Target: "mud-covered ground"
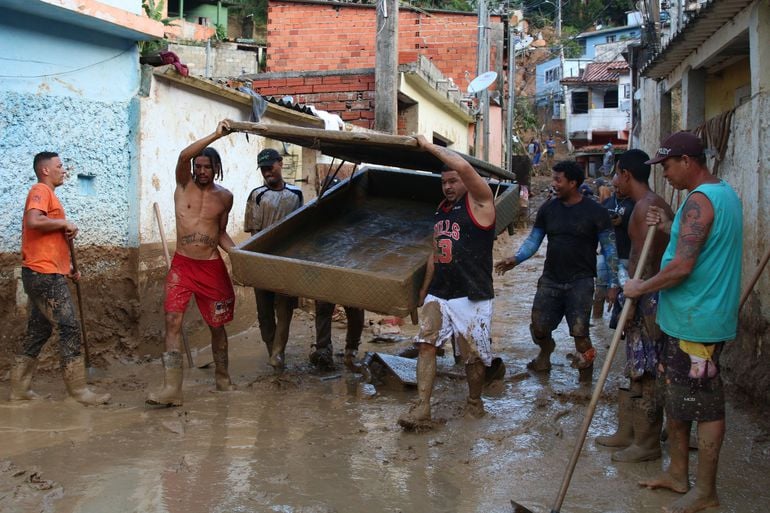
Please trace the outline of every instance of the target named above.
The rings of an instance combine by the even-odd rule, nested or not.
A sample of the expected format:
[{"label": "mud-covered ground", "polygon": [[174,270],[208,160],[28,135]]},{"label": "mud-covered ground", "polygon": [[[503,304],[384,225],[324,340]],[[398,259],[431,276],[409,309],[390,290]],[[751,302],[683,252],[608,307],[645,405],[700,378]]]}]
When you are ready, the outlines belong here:
[{"label": "mud-covered ground", "polygon": [[[338,371],[321,375],[308,368],[307,355],[312,339],[312,316],[298,309],[288,350],[288,370],[279,380],[274,377],[255,326],[231,337],[231,374],[240,389],[227,393],[213,393],[213,368],[185,371],[185,406],[173,409],[150,409],[143,406],[146,390],[163,382],[159,360],[114,361],[107,371],[98,370],[95,385],[114,394],[112,405],[86,408],[65,399],[64,385],[57,374],[42,374],[33,384],[47,398],[26,404],[0,403],[0,512],[104,513],[109,512],[195,513],[214,512],[317,512],[507,512],[512,498],[537,512],[550,511],[592,389],[579,384],[565,357],[573,346],[563,323],[555,335],[554,367],[548,378],[528,374],[524,364],[537,353],[528,333],[530,307],[545,248],[539,255],[498,280],[493,329],[494,346],[509,367],[503,389],[484,396],[488,415],[479,421],[462,417],[466,386],[450,356],[442,357],[433,402],[434,418],[445,420],[435,431],[419,434],[402,432],[395,422],[416,391],[385,384],[371,386],[338,364]],[[620,465],[610,461],[610,450],[595,445],[592,438],[613,426],[615,391],[622,378],[612,372],[562,510],[566,512],[656,512],[675,498],[674,492],[640,489],[636,481],[654,475],[665,461]],[[766,513],[770,498],[770,424],[765,414],[731,395],[728,407],[728,430],[719,475],[719,492],[723,506],[713,512]],[[591,333],[602,361],[611,337],[606,319],[596,321]],[[395,353],[404,343],[373,343],[375,326],[365,329],[362,350]],[[513,241],[503,236],[496,246],[497,258],[525,235],[521,233]],[[254,307],[241,307],[236,325],[250,325]],[[335,322],[336,349],[341,349],[345,325]],[[196,356],[196,365],[208,362],[211,354],[203,349]],[[414,326],[402,326],[402,336],[415,333]]]}]

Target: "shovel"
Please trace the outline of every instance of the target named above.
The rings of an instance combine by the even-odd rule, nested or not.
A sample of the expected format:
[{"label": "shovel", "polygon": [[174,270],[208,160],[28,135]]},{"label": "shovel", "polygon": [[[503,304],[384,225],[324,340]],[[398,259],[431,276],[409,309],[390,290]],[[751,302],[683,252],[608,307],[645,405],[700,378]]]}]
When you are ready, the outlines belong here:
[{"label": "shovel", "polygon": [[[623,308],[604,363],[589,404],[573,451],[571,456],[557,497],[551,509],[551,513],[559,513],[568,489],[589,428],[593,418],[599,398],[608,375],[624,328],[634,302],[634,301],[626,297]],[[656,226],[649,226],[641,253],[633,278],[636,279],[640,278],[643,269],[656,231]],[[515,513],[533,513],[531,510],[512,500],[511,501]]]},{"label": "shovel", "polygon": [[[91,366],[89,349],[83,309],[83,305],[81,289],[79,280],[74,281],[78,303],[81,332],[81,337],[87,378],[90,380],[94,375],[95,371]],[[71,257],[72,273],[76,275],[78,272],[77,262],[73,239],[68,239],[68,243]]]}]

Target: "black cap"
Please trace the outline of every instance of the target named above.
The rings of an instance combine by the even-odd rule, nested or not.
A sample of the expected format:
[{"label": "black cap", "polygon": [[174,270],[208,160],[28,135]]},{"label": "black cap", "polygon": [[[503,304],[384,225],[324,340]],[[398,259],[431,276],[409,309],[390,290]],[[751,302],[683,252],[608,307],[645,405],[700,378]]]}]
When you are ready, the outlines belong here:
[{"label": "black cap", "polygon": [[282,156],[275,149],[269,148],[261,151],[258,155],[258,167],[271,167],[274,163],[278,161],[282,161]]},{"label": "black cap", "polygon": [[689,132],[681,131],[673,134],[665,139],[656,153],[655,157],[645,162],[645,164],[657,164],[670,157],[677,157],[685,155],[695,157],[704,154],[704,146],[701,138]]}]

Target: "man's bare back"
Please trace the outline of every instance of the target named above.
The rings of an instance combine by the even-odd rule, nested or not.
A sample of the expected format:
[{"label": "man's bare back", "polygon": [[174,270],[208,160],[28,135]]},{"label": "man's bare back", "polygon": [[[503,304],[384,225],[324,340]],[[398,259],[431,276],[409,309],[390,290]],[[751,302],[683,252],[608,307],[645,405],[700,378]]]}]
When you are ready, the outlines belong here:
[{"label": "man's bare back", "polygon": [[[230,191],[214,182],[215,175],[221,171],[221,162],[216,154],[207,156],[200,154],[210,143],[229,133],[229,124],[227,120],[220,122],[215,132],[185,148],[179,155],[176,171],[177,186],[174,194],[177,235],[177,252],[190,258],[204,260],[218,258],[218,245],[228,250],[235,245],[226,231],[229,214],[233,204],[233,196]],[[193,156],[195,161],[189,165]]]},{"label": "man's bare back", "polygon": [[[673,218],[673,213],[670,207],[663,198],[651,191],[647,191],[644,197],[636,202],[629,224],[628,232],[632,243],[629,261],[629,275],[633,277],[648,228],[646,216],[650,206],[662,208],[670,218]],[[660,269],[661,260],[667,246],[669,239],[667,235],[660,232],[656,232],[647,262],[641,276],[645,278],[655,275]]]}]

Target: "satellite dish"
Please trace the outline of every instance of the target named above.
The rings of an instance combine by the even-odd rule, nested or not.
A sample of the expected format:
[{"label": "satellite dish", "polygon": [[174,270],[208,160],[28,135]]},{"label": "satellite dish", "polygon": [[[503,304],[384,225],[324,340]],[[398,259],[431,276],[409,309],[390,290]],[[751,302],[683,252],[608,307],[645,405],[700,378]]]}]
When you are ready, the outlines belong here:
[{"label": "satellite dish", "polygon": [[492,85],[497,78],[497,73],[493,71],[489,71],[482,74],[472,80],[468,86],[467,92],[470,94],[474,94],[482,91],[486,89],[491,85]]}]

